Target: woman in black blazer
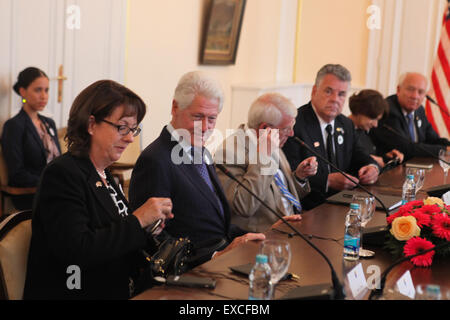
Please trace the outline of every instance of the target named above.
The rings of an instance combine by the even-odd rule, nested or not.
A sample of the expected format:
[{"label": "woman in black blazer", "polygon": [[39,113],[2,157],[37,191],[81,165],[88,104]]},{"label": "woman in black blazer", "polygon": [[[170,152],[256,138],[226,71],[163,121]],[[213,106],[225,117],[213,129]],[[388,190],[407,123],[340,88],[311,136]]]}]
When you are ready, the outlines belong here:
[{"label": "woman in black blazer", "polygon": [[[20,112],[5,123],[1,140],[3,154],[8,171],[8,184],[12,187],[37,187],[43,168],[52,160],[60,154],[60,148],[55,123],[52,119],[43,116],[39,114],[46,106],[48,101],[49,79],[43,71],[33,67],[29,67],[19,74],[17,82],[13,88],[16,93],[22,97],[23,106]],[[33,195],[27,195],[23,196],[13,196],[12,199],[15,208],[19,210],[31,209],[32,205]]]},{"label": "woman in black blazer", "polygon": [[376,147],[368,133],[372,128],[376,128],[378,126],[378,122],[384,114],[389,112],[389,105],[383,97],[377,90],[366,89],[352,95],[349,99],[349,107],[351,111],[351,115],[349,117],[352,121],[355,127],[357,135],[361,143],[365,148],[367,152],[378,164],[382,169],[388,161],[397,158],[401,164],[404,158],[404,154],[395,149],[383,154]]},{"label": "woman in black blazer", "polygon": [[144,229],[159,219],[173,218],[171,200],[167,198],[151,198],[133,212],[128,209],[128,203],[122,191],[106,168],[119,159],[125,149],[141,131],[138,125],[145,115],[145,104],[138,96],[123,86],[112,81],[103,80],[93,84],[81,92],[72,105],[69,117],[66,139],[68,143],[68,152],[51,162],[44,170],[36,196],[32,221],[32,234],[24,293],[24,299],[127,299],[136,294],[133,290],[143,258],[141,250],[146,249],[152,251],[156,247],[152,237]]}]

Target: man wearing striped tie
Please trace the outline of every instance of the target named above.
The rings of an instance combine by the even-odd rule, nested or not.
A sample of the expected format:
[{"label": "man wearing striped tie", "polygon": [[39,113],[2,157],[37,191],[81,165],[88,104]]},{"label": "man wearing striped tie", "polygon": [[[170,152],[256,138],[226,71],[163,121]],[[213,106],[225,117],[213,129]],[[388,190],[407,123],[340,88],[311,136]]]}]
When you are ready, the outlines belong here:
[{"label": "man wearing striped tie", "polygon": [[[215,163],[221,163],[245,185],[266,202],[267,205],[291,221],[301,219],[302,208],[300,199],[310,192],[308,177],[317,174],[317,162],[315,157],[308,158],[301,162],[293,173],[291,170],[289,164],[281,148],[289,137],[293,135],[293,128],[297,111],[295,106],[289,99],[278,93],[268,93],[261,96],[254,101],[249,110],[247,124],[241,124],[238,129],[223,142],[222,148],[215,152]],[[223,174],[220,170],[216,170],[232,210],[232,223],[245,230],[252,232],[263,232],[270,228],[278,225],[281,221],[243,188]]]}]

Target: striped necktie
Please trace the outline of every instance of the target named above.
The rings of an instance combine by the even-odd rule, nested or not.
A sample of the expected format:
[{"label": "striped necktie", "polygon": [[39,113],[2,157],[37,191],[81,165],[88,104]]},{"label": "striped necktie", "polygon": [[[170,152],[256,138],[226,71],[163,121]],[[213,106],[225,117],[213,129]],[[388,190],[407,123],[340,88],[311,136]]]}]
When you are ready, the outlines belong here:
[{"label": "striped necktie", "polygon": [[283,196],[284,197],[296,208],[299,213],[302,211],[302,207],[300,203],[289,191],[287,187],[283,182],[279,174],[279,172],[277,172],[274,177],[276,185],[278,186]]}]

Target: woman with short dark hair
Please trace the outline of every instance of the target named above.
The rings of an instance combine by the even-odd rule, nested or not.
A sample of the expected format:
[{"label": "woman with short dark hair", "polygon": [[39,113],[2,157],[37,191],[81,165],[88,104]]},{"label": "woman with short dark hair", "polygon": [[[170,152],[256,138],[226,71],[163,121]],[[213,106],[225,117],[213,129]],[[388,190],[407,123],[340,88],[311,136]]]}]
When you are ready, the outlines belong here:
[{"label": "woman with short dark hair", "polygon": [[[126,148],[140,132],[139,123],[143,119],[146,109],[144,102],[132,91],[113,81],[103,80],[94,83],[81,92],[75,100],[70,111],[66,138],[68,143],[68,152],[50,163],[44,171],[36,197],[33,211],[32,234],[24,295],[24,299],[127,299],[135,295],[134,286],[139,276],[139,268],[143,258],[141,250],[154,251],[157,247],[152,237],[144,230],[159,219],[165,220],[173,217],[171,200],[167,198],[151,198],[133,212],[129,208],[128,203],[121,189],[115,182],[107,168],[118,159]],[[165,227],[163,222],[159,232]]]},{"label": "woman with short dark hair", "polygon": [[[12,187],[36,187],[43,169],[51,160],[60,155],[60,149],[55,122],[50,118],[44,116],[38,113],[44,110],[48,102],[49,80],[46,74],[40,69],[33,67],[29,67],[19,73],[17,81],[13,87],[14,91],[22,98],[22,108],[18,114],[5,123],[1,140],[3,154],[6,164],[8,172],[8,184]],[[34,195],[28,195],[12,196],[13,206],[19,210],[31,209]]]},{"label": "woman with short dark hair", "polygon": [[388,161],[396,158],[402,163],[404,156],[399,150],[394,149],[384,154],[379,154],[368,133],[371,129],[378,126],[378,122],[383,116],[385,114],[389,112],[389,106],[387,102],[377,90],[366,89],[352,95],[349,99],[349,107],[352,113],[349,117],[353,122],[362,145],[366,146],[367,151],[377,162],[382,169]]}]

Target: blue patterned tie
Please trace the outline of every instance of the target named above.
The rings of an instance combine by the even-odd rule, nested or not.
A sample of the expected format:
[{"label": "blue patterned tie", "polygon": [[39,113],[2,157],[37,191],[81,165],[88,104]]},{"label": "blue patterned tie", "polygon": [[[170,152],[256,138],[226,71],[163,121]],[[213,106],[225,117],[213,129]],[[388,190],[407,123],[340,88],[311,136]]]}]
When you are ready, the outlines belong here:
[{"label": "blue patterned tie", "polygon": [[302,211],[302,207],[300,203],[289,191],[287,187],[283,182],[279,174],[279,172],[277,172],[274,177],[275,177],[275,182],[276,184],[279,188],[282,194],[286,199],[290,201],[292,205],[296,208],[299,213]]},{"label": "blue patterned tie", "polygon": [[200,164],[194,164],[195,168],[196,168],[200,175],[209,187],[216,197],[216,200],[220,209],[220,212],[223,217],[224,213],[224,212],[222,204],[216,192],[211,180],[206,164],[202,161],[202,163]]},{"label": "blue patterned tie", "polygon": [[415,142],[415,133],[414,128],[413,113],[411,113],[407,115],[407,118],[409,133],[412,141]]}]

